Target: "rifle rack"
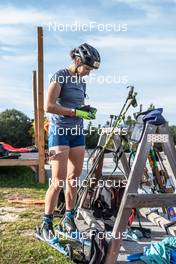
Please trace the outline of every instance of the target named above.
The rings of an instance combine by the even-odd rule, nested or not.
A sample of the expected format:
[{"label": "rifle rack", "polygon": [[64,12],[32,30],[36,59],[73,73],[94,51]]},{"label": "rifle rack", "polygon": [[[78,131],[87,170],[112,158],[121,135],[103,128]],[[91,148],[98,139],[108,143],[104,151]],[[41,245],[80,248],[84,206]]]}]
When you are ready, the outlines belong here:
[{"label": "rifle rack", "polygon": [[[143,216],[148,218],[151,221],[165,229],[168,225],[167,232],[172,235],[176,235],[176,225],[170,227],[170,221],[160,216],[154,212],[150,213],[150,215],[146,216],[146,208],[159,207],[164,207],[162,206],[170,207],[175,206],[176,202],[176,194],[172,193],[158,194],[138,194],[138,190],[144,171],[149,152],[153,143],[161,143],[165,154],[171,167],[173,173],[171,176],[175,188],[176,186],[176,151],[173,140],[169,133],[169,129],[167,123],[163,125],[159,126],[152,125],[147,123],[140,143],[139,144],[135,157],[131,170],[130,170],[125,154],[122,154],[120,158],[123,168],[127,177],[127,184],[121,203],[118,213],[115,220],[112,233],[112,237],[109,242],[108,246],[108,250],[105,261],[105,264],[112,264],[116,263],[119,253],[122,239],[122,235],[126,228],[128,224],[128,219],[131,213],[131,208],[141,208],[140,212]],[[95,227],[101,231],[104,229],[103,221],[98,222],[92,215],[90,211],[83,208],[83,201],[82,201],[79,208],[78,213],[78,217],[82,216],[82,217],[89,226],[90,227]],[[113,143],[116,150],[119,149],[119,135],[114,135],[113,139]],[[105,137],[100,137],[99,145],[103,144]],[[157,220],[152,217],[152,214],[156,214],[153,216],[157,216]]]},{"label": "rifle rack", "polygon": [[152,207],[159,206],[157,207],[168,206],[175,206],[176,202],[176,194],[138,194],[137,192],[143,173],[145,165],[147,160],[148,154],[153,143],[161,143],[163,147],[164,152],[167,157],[173,173],[172,178],[175,188],[176,186],[176,152],[173,140],[170,135],[168,125],[167,123],[163,125],[159,126],[152,125],[147,123],[142,139],[138,147],[136,155],[129,175],[127,184],[118,213],[117,215],[112,233],[112,238],[108,246],[108,250],[105,262],[105,264],[115,264],[119,253],[122,238],[116,240],[117,234],[122,234],[126,227],[128,222],[128,218],[131,212],[131,208],[141,208]]}]

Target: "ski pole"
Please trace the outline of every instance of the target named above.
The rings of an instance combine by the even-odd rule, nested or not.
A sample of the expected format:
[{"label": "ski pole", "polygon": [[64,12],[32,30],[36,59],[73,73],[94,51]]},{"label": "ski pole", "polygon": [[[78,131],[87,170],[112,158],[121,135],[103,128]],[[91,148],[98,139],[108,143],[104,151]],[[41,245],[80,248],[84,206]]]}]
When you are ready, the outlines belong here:
[{"label": "ski pole", "polygon": [[[114,124],[111,132],[105,144],[100,150],[97,155],[94,161],[94,163],[89,173],[86,178],[88,184],[90,184],[90,180],[92,177],[100,160],[100,159],[104,154],[104,152],[111,139],[113,138],[115,128],[117,128],[120,124],[121,122],[124,118],[126,113],[131,105],[134,107],[138,106],[137,105],[136,97],[137,93],[135,93],[133,94],[134,89],[133,85],[130,89],[129,93],[124,105],[123,106],[119,116],[118,117]],[[80,194],[78,199],[77,202],[76,207],[77,209],[80,202],[80,206],[79,207],[81,208],[84,202],[87,192],[88,189],[86,188],[86,190],[83,194],[84,189],[85,188],[81,186],[79,191],[78,194]],[[129,104],[128,102],[129,100]],[[89,186],[85,186],[87,187]],[[83,192],[82,190],[83,188]]]},{"label": "ski pole", "polygon": [[[114,130],[121,122],[123,119],[127,111],[131,104],[134,106],[132,107],[136,107],[137,103],[136,101],[136,97],[137,93],[134,93],[134,86],[129,86],[126,88],[130,89],[128,95],[124,104],[120,112],[120,113],[117,118],[114,122],[112,131],[110,136],[108,140],[109,141],[110,141],[112,136],[113,136]],[[94,163],[89,173],[86,178],[86,179],[88,178],[90,174],[94,173],[94,169],[95,171],[97,164],[98,166],[99,158],[102,157],[102,154],[107,146],[108,144],[102,149],[102,147],[99,147],[99,152],[96,156],[96,160],[95,158]],[[124,110],[125,109],[126,105],[127,105],[127,108],[125,111]],[[129,99],[130,101],[128,105],[127,104],[128,103]],[[123,110],[125,112],[123,114]],[[102,150],[102,153],[101,152]]]},{"label": "ski pole", "polygon": [[[119,127],[120,124],[125,117],[125,115],[131,105],[134,107],[138,106],[137,105],[137,103],[136,99],[137,93],[133,93],[135,94],[127,98],[130,98],[130,100],[125,110],[124,111],[125,106],[124,108],[123,106],[123,111],[120,112],[119,116],[116,121],[115,121],[111,132],[109,136],[106,141],[105,145],[103,147],[104,151],[106,149],[109,143],[113,136],[114,132],[115,129]],[[131,92],[128,93],[131,95]]]},{"label": "ski pole", "polygon": [[[97,165],[98,165],[99,159],[104,152],[107,147],[107,146],[112,138],[113,137],[115,128],[117,128],[120,124],[121,122],[124,118],[126,113],[131,105],[134,107],[138,106],[137,105],[136,98],[137,93],[132,94],[134,88],[133,86],[129,93],[127,98],[128,98],[125,103],[120,113],[120,114],[114,124],[111,132],[107,140],[106,141],[105,145],[101,148],[100,147],[100,152],[98,153],[93,165],[87,177],[88,179],[89,177],[89,175],[93,173]],[[127,103],[130,98],[130,100],[127,106]],[[124,111],[124,109],[126,105],[126,109]]]}]

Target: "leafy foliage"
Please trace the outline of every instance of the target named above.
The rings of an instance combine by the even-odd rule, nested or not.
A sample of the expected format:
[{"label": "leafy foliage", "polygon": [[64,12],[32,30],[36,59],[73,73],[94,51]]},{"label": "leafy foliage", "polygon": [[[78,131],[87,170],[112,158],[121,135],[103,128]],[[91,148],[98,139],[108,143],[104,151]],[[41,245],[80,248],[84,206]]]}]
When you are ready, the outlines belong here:
[{"label": "leafy foliage", "polygon": [[29,117],[28,117],[23,113],[15,109],[8,109],[0,113],[0,141],[5,142],[14,146],[15,147],[19,147],[28,146],[32,145],[32,137],[30,133],[31,123],[31,121]]}]

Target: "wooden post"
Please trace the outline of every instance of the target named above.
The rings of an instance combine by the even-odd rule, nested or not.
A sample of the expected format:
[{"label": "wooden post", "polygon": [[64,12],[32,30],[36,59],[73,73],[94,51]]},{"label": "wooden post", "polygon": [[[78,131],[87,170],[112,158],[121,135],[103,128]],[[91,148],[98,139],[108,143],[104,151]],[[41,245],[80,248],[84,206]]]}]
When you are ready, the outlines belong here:
[{"label": "wooden post", "polygon": [[45,145],[44,138],[44,90],[43,71],[43,28],[41,27],[37,27],[38,47],[38,140],[39,160],[39,181],[40,183],[44,183],[45,181],[45,172],[44,168],[45,162],[45,150],[44,143]]},{"label": "wooden post", "polygon": [[34,106],[34,124],[35,140],[35,144],[38,148],[38,113],[37,115],[38,111],[37,95],[37,86],[36,71],[33,71],[32,73],[33,89]]}]

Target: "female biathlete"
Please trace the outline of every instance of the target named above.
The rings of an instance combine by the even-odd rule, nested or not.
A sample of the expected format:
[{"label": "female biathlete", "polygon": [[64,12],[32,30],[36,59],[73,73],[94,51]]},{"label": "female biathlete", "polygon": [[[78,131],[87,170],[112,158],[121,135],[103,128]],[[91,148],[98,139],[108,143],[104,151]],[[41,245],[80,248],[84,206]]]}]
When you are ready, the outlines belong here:
[{"label": "female biathlete", "polygon": [[86,94],[86,85],[85,81],[82,77],[89,74],[91,70],[100,68],[100,56],[97,50],[93,47],[85,43],[74,49],[70,53],[73,63],[68,68],[57,71],[52,78],[48,88],[45,111],[51,114],[48,137],[48,143],[52,172],[52,180],[45,197],[45,212],[41,229],[43,237],[48,241],[54,233],[52,221],[53,219],[53,214],[58,198],[60,190],[63,186],[63,182],[66,182],[65,197],[66,205],[66,210],[63,223],[66,231],[71,232],[75,230],[76,226],[74,220],[74,209],[77,196],[77,188],[74,183],[77,178],[77,181],[82,171],[85,149],[85,137],[83,131],[83,119],[96,119],[96,109],[88,106],[83,105]]}]

